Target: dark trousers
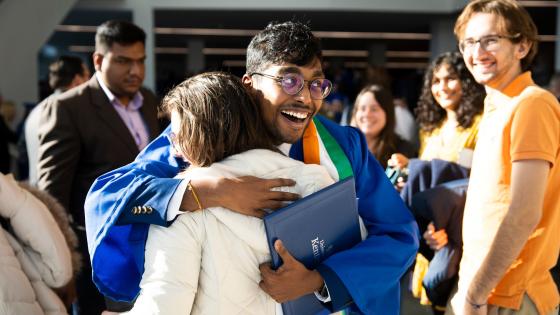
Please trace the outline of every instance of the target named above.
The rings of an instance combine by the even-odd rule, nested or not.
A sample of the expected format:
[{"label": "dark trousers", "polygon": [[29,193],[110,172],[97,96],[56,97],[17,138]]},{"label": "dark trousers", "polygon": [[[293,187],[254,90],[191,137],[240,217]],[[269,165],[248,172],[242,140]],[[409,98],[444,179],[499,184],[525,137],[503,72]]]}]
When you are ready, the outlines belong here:
[{"label": "dark trousers", "polygon": [[114,312],[123,312],[131,310],[134,305],[133,302],[128,302],[116,301],[111,299],[107,297],[105,297],[105,301],[107,308],[107,310]]}]

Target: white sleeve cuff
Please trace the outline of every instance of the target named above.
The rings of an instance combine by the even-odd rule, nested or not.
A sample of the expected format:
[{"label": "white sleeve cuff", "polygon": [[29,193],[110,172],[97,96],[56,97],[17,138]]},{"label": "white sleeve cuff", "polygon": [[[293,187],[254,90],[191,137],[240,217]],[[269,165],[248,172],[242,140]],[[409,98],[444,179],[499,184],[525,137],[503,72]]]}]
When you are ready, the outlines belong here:
[{"label": "white sleeve cuff", "polygon": [[331,302],[331,298],[326,284],[325,282],[324,287],[319,293],[319,291],[315,291],[314,293],[317,299],[323,303],[326,303]]},{"label": "white sleeve cuff", "polygon": [[167,222],[171,222],[180,214],[185,213],[179,209],[182,202],[183,196],[187,189],[187,186],[191,178],[184,178],[178,186],[173,195],[168,205],[167,210]]}]

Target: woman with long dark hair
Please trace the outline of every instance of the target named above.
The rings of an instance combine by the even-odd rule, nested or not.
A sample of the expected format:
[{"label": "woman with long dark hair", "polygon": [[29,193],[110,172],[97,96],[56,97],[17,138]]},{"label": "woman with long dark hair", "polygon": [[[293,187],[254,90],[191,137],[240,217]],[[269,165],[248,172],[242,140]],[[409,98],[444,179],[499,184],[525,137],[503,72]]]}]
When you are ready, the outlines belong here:
[{"label": "woman with long dark hair", "polygon": [[386,167],[388,161],[394,153],[399,153],[408,158],[414,157],[416,153],[413,145],[399,137],[395,132],[395,112],[392,94],[386,87],[376,84],[366,86],[362,89],[356,98],[352,115],[351,125],[360,129],[365,136],[370,150],[384,168]]},{"label": "woman with long dark hair", "polygon": [[[485,93],[483,87],[476,82],[466,67],[460,52],[447,52],[438,56],[431,64],[425,74],[422,92],[415,112],[420,128],[420,147],[419,158],[425,160],[440,159],[453,162],[457,162],[463,166],[470,167],[471,154],[476,142],[479,124],[483,108]],[[408,158],[397,154],[392,157],[390,164],[402,168],[408,164]]]},{"label": "woman with long dark hair", "polygon": [[[456,163],[467,168],[471,166],[472,154],[477,140],[478,128],[482,113],[485,94],[483,87],[476,82],[467,68],[460,53],[456,52],[447,52],[438,56],[430,65],[425,74],[422,92],[415,112],[420,129],[420,159],[427,160],[439,159]],[[421,304],[428,304],[422,284],[422,279],[428,268],[429,261],[420,253],[417,257],[413,278],[413,295],[421,298]],[[426,227],[423,237],[430,248],[435,251],[439,250],[448,244],[448,234],[444,228],[437,230],[432,222]],[[394,167],[403,168],[408,166],[408,158],[399,154],[394,154],[388,164]],[[440,308],[445,306],[433,304],[434,314],[443,314]]]}]

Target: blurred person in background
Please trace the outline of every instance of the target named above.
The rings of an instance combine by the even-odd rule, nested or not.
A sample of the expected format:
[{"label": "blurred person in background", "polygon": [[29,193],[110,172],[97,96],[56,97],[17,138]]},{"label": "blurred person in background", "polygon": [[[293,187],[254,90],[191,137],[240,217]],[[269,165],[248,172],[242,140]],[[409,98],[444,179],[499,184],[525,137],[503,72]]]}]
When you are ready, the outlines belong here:
[{"label": "blurred person in background", "polygon": [[408,158],[416,157],[416,151],[413,145],[395,133],[395,113],[393,99],[390,91],[386,87],[376,84],[366,86],[360,91],[356,98],[352,113],[351,126],[357,127],[365,136],[367,141],[369,150],[373,153],[383,168],[387,168],[387,163],[393,154],[398,153]]},{"label": "blurred person in background", "polygon": [[14,102],[10,101],[3,101],[2,105],[0,108],[0,114],[3,118],[6,125],[7,124],[8,125],[10,129],[15,130],[14,125],[16,119],[17,113],[16,106]]},{"label": "blurred person in background", "polygon": [[[85,82],[90,78],[91,74],[85,63],[79,57],[64,55],[56,59],[49,67],[49,85],[54,92],[50,97],[57,97],[62,93]],[[28,161],[29,177],[28,181],[32,185],[36,185],[38,179],[37,170],[39,139],[38,135],[39,123],[41,112],[45,105],[49,100],[44,100],[33,108],[26,119],[24,129],[26,153]]]},{"label": "blurred person in background", "polygon": [[413,114],[409,109],[407,101],[405,97],[394,97],[393,101],[395,109],[395,133],[405,140],[412,144],[416,150],[419,148],[419,133],[418,125]]},{"label": "blurred person in background", "polygon": [[7,174],[11,172],[11,160],[12,160],[9,148],[9,143],[15,144],[17,141],[17,135],[9,126],[10,117],[5,117],[4,114],[6,113],[10,115],[9,103],[4,103],[4,99],[0,93],[0,173]]},{"label": "blurred person in background", "polygon": [[560,72],[557,72],[553,74],[549,82],[548,88],[550,92],[552,92],[557,99],[560,100]]},{"label": "blurred person in background", "polygon": [[[456,52],[447,52],[440,55],[434,60],[426,71],[421,96],[415,111],[420,128],[420,143],[419,158],[423,160],[441,159],[458,163],[469,168],[473,150],[477,140],[478,128],[482,113],[485,94],[483,87],[477,83],[467,69],[460,53]],[[396,153],[391,159],[390,165],[402,168],[408,166],[408,159]]]},{"label": "blurred person in background", "polygon": [[344,125],[348,124],[345,113],[349,111],[348,97],[340,90],[340,84],[334,81],[332,90],[330,94],[324,100],[319,113],[339,124]]},{"label": "blurred person in background", "polygon": [[[447,52],[438,56],[430,65],[425,73],[423,87],[418,105],[415,111],[420,128],[420,146],[419,159],[426,161],[437,159],[455,163],[465,168],[463,177],[467,175],[471,165],[472,155],[477,139],[478,129],[482,114],[485,93],[483,87],[476,82],[466,66],[460,53],[456,52]],[[422,283],[423,279],[429,268],[429,260],[424,255],[431,250],[427,249],[418,254],[413,275],[413,296],[420,298],[421,304],[430,304]],[[426,226],[419,226],[426,244],[432,251],[438,251],[448,244],[448,232],[453,233],[457,231],[447,231],[443,228],[437,229],[432,221]],[[445,181],[432,183],[426,187],[417,184],[419,178],[411,174],[408,184],[404,182],[398,183],[398,187],[403,190],[403,196],[411,196],[449,180],[457,179],[461,177],[441,177]],[[389,165],[398,169],[406,169],[409,165],[409,159],[404,155],[397,153],[392,156]],[[410,169],[407,173],[422,176],[425,168],[429,168],[433,164],[423,163],[416,163],[415,167],[423,169]],[[434,312],[438,313],[437,307],[442,305],[433,305]],[[446,164],[446,167],[460,168],[459,166]],[[440,170],[430,170],[430,176]]]}]

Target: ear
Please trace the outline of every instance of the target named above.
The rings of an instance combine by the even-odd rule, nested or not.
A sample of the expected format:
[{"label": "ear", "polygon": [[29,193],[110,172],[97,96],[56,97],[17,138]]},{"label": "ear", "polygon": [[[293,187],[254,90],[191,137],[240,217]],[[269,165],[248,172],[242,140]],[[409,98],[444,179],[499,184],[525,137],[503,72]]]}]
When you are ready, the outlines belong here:
[{"label": "ear", "polygon": [[73,79],[68,88],[69,89],[75,87],[79,85],[85,81],[81,75],[77,74],[76,74]]},{"label": "ear", "polygon": [[249,74],[244,74],[242,78],[242,82],[245,86],[249,88],[253,88],[253,82],[251,76],[247,75]]},{"label": "ear", "polygon": [[93,57],[93,64],[96,71],[101,71],[101,67],[104,56],[100,53],[98,52],[94,52]]},{"label": "ear", "polygon": [[517,46],[518,46],[515,52],[515,56],[520,60],[526,57],[530,50],[532,46],[532,43],[530,43],[526,40],[522,40]]}]

